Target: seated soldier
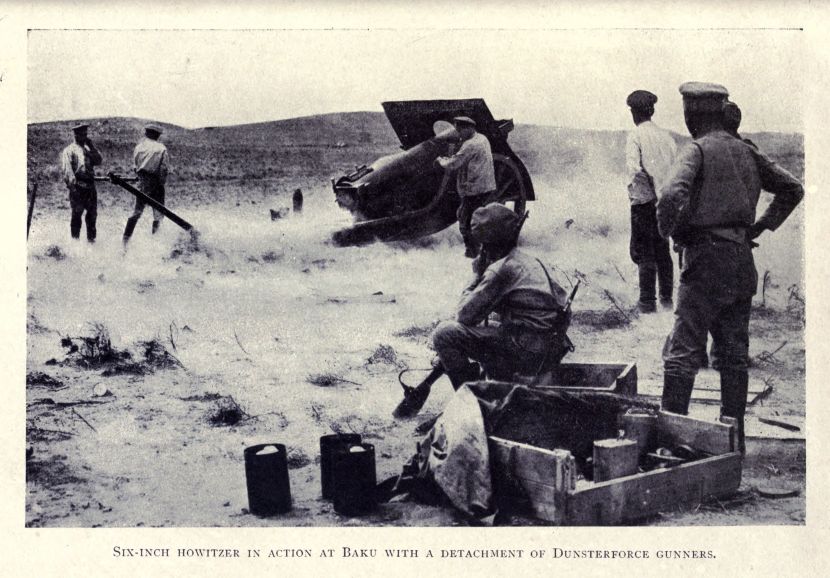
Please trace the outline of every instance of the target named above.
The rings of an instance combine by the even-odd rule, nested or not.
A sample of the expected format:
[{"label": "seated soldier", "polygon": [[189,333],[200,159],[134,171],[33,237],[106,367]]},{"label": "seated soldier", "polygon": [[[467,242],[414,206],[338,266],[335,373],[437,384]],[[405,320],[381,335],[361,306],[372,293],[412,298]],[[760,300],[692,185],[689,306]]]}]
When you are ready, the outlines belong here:
[{"label": "seated soldier", "polygon": [[[482,253],[474,263],[475,277],[462,294],[455,321],[442,322],[432,334],[434,348],[455,390],[463,384],[480,378],[479,362],[488,377],[499,380],[511,380],[517,375],[534,377],[560,362],[569,347],[566,331],[570,320],[570,312],[565,310],[567,298],[564,290],[552,280],[541,261],[516,247],[521,220],[512,210],[498,203],[491,203],[474,211],[471,221],[471,233],[476,243],[482,244]],[[499,322],[487,322],[492,313],[498,314]]]}]

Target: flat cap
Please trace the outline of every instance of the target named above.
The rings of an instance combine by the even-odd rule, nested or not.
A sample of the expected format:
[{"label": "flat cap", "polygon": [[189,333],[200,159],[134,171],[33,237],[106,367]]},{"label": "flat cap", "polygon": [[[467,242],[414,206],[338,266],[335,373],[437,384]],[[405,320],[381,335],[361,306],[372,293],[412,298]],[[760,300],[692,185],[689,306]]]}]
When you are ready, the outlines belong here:
[{"label": "flat cap", "polygon": [[680,85],[679,91],[684,98],[717,98],[722,100],[729,96],[728,90],[723,86],[719,84],[704,82],[687,82]]},{"label": "flat cap", "polygon": [[471,235],[475,241],[485,244],[501,244],[510,242],[515,238],[516,228],[520,220],[519,216],[511,209],[497,202],[494,202],[475,210],[471,218]]},{"label": "flat cap", "polygon": [[145,131],[149,131],[154,132],[160,135],[161,135],[163,131],[159,126],[153,124],[149,124],[144,127]]},{"label": "flat cap", "polygon": [[683,98],[684,109],[690,112],[697,113],[718,113],[722,111],[722,107],[729,94],[726,88],[719,84],[702,82],[687,82],[680,85],[679,90]]},{"label": "flat cap", "polygon": [[89,125],[90,124],[82,123],[76,125],[72,127],[72,131],[75,132],[86,130],[88,129]]},{"label": "flat cap", "polygon": [[477,123],[469,117],[465,116],[459,116],[453,118],[453,122],[459,124],[464,124],[469,125],[475,127]]},{"label": "flat cap", "polygon": [[647,109],[653,106],[658,100],[657,96],[650,92],[645,90],[636,90],[627,96],[626,102],[627,106],[637,109]]}]

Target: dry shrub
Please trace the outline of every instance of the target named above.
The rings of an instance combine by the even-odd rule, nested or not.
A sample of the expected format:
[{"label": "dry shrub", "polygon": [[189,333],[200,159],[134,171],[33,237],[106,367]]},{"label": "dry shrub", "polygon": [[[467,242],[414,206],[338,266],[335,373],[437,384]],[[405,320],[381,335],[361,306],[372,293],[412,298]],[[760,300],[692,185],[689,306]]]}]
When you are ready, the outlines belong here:
[{"label": "dry shrub", "polygon": [[35,314],[30,312],[27,316],[27,334],[40,334],[49,332],[51,330],[49,328],[40,323],[38,319]]},{"label": "dry shrub", "polygon": [[72,438],[74,434],[72,432],[41,428],[35,424],[27,422],[26,431],[26,442],[29,444],[40,442],[44,442],[48,443],[55,442],[66,441]]},{"label": "dry shrub", "polygon": [[313,374],[308,375],[306,379],[311,384],[321,387],[330,387],[338,384],[339,383],[350,383],[354,384],[355,382],[350,381],[337,374],[330,372],[325,372],[327,373]]},{"label": "dry shrub", "polygon": [[147,375],[153,372],[148,366],[141,362],[126,361],[122,361],[104,370],[101,375],[105,377],[110,377],[120,375]]},{"label": "dry shrub", "polygon": [[283,258],[283,255],[278,253],[274,251],[269,251],[262,254],[261,258],[264,263],[275,263],[279,261]]},{"label": "dry shrub", "polygon": [[87,369],[104,369],[102,375],[107,377],[117,375],[145,375],[154,373],[158,369],[184,368],[181,362],[165,348],[159,339],[138,342],[139,355],[136,360],[129,351],[113,348],[108,329],[102,323],[91,323],[91,335],[79,337],[63,337],[60,344],[68,349],[67,356],[61,364],[78,366]]},{"label": "dry shrub", "polygon": [[311,460],[305,451],[300,448],[294,447],[287,447],[287,465],[289,469],[298,469],[306,466],[310,464]]},{"label": "dry shrub", "polygon": [[47,488],[52,488],[58,486],[64,486],[68,484],[77,484],[86,482],[86,480],[75,475],[74,471],[67,465],[67,455],[54,455],[42,460],[37,459],[27,460],[26,465],[26,475],[27,483],[32,483]]},{"label": "dry shrub", "polygon": [[146,364],[155,369],[163,369],[182,368],[183,366],[179,360],[169,352],[159,339],[151,339],[153,340],[139,342],[138,344],[143,350],[143,356]]},{"label": "dry shrub", "polygon": [[636,312],[632,311],[628,318],[619,310],[612,308],[603,311],[589,310],[574,311],[571,323],[574,325],[584,325],[596,329],[612,329],[628,326],[631,322],[631,318],[635,316]]},{"label": "dry shrub", "polygon": [[403,369],[407,368],[407,364],[403,361],[398,359],[395,349],[391,345],[380,344],[367,360],[367,364],[371,365],[376,364],[386,364],[395,366],[397,368]]},{"label": "dry shrub", "polygon": [[185,397],[180,398],[181,400],[186,401],[197,401],[201,402],[214,401],[221,399],[223,395],[216,393],[210,393],[206,392],[199,395],[193,395]]},{"label": "dry shrub", "polygon": [[37,386],[46,387],[50,389],[57,389],[63,387],[63,382],[54,378],[47,374],[42,372],[31,372],[26,374],[26,386]]},{"label": "dry shrub", "polygon": [[50,245],[46,250],[44,254],[46,257],[55,259],[56,261],[60,261],[66,259],[66,254],[62,250],[60,246],[56,245]]},{"label": "dry shrub", "polygon": [[208,421],[214,426],[218,427],[229,426],[233,426],[250,417],[239,405],[232,396],[223,396],[216,401],[216,405],[214,409],[208,416]]},{"label": "dry shrub", "polygon": [[68,350],[64,363],[90,369],[94,369],[131,359],[129,352],[115,349],[112,345],[110,334],[106,326],[101,323],[94,322],[90,324],[90,335],[78,337],[63,337],[60,344]]},{"label": "dry shrub", "polygon": [[601,224],[595,225],[589,227],[590,233],[597,235],[604,238],[608,237],[612,230],[612,226],[606,222]]},{"label": "dry shrub", "polygon": [[797,284],[793,284],[788,289],[788,296],[787,311],[797,319],[804,322],[806,310],[806,303],[804,298],[801,294],[799,286]]},{"label": "dry shrub", "polygon": [[428,337],[432,333],[439,323],[438,320],[430,324],[421,326],[415,325],[405,328],[393,334],[397,337],[405,337],[413,339],[416,339],[424,337]]}]

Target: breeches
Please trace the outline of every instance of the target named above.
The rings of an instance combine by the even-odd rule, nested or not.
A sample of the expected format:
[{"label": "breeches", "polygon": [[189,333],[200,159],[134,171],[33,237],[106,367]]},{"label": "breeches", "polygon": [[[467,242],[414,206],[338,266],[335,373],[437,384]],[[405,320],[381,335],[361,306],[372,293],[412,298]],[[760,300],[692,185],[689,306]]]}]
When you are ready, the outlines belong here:
[{"label": "breeches", "polygon": [[757,275],[749,246],[726,241],[709,241],[684,248],[682,269],[675,314],[675,322],[663,355],[665,373],[690,377],[695,376],[706,347],[707,333],[711,333],[714,347],[717,351],[720,370],[746,371],[747,367],[751,304],[757,283]]},{"label": "breeches", "polygon": [[470,243],[471,220],[473,212],[478,208],[495,201],[496,191],[493,191],[472,196],[465,196],[461,197],[461,203],[458,209],[457,214],[458,221],[461,234],[466,243]]},{"label": "breeches", "polygon": [[546,352],[534,342],[536,335],[509,334],[500,326],[484,326],[470,327],[454,321],[448,321],[440,324],[432,334],[433,345],[442,363],[449,373],[464,371],[470,359],[481,363],[489,377],[496,379],[511,379],[514,373],[536,374],[546,360]]},{"label": "breeches", "polygon": [[669,241],[659,235],[657,224],[655,203],[651,202],[631,206],[631,226],[630,255],[632,260],[635,264],[654,263],[659,267],[673,266],[670,250]]},{"label": "breeches", "polygon": [[[76,187],[72,187],[69,191],[69,197],[71,212],[71,219],[70,223],[71,235],[74,239],[79,237],[82,224],[82,220],[86,222],[87,236],[89,240],[94,241],[96,237],[97,205],[97,192],[94,188],[88,189]],[[84,211],[86,214],[84,218]]]},{"label": "breeches", "polygon": [[[161,204],[165,203],[165,190],[164,185],[158,177],[139,173],[140,183],[140,189],[143,193]],[[146,204],[143,200],[137,197],[131,219],[138,220],[142,214]],[[154,208],[153,213],[154,222],[163,220],[163,214]]]}]

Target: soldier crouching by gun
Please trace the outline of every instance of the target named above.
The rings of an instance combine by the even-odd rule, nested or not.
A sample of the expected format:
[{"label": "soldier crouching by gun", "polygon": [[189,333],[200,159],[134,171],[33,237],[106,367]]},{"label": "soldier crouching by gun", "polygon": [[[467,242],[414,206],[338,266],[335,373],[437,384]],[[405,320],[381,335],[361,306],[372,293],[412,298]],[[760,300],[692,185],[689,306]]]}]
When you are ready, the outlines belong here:
[{"label": "soldier crouching by gun", "polygon": [[[518,234],[524,220],[502,204],[492,203],[475,211],[471,220],[471,233],[475,241],[483,246],[482,254],[474,263],[475,277],[462,294],[455,320],[441,323],[432,334],[432,341],[441,363],[456,390],[464,383],[481,378],[480,363],[488,377],[500,380],[512,380],[515,375],[534,376],[559,362],[571,346],[566,334],[570,319],[566,292],[552,280],[541,261],[517,248]],[[499,322],[487,323],[492,312],[498,314]]]},{"label": "soldier crouching by gun", "polygon": [[[501,380],[531,381],[556,366],[573,347],[566,334],[571,319],[570,304],[578,287],[567,298],[563,289],[552,280],[542,262],[516,247],[521,228],[527,216],[520,218],[512,211],[500,203],[491,203],[474,211],[471,220],[471,235],[483,248],[473,264],[475,276],[462,294],[455,321],[442,322],[433,332],[432,341],[439,358],[432,372],[416,387],[404,385],[404,398],[392,414],[398,418],[410,417],[418,413],[428,398],[433,384],[446,372],[456,390],[466,382],[481,379],[481,367],[489,378]],[[499,321],[489,322],[491,313],[499,315]]]}]

